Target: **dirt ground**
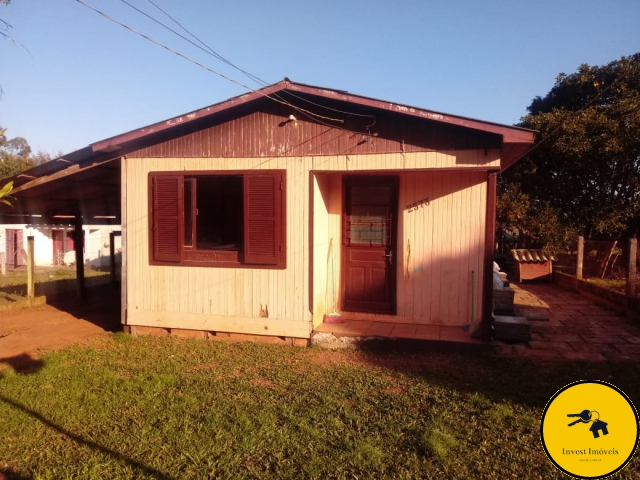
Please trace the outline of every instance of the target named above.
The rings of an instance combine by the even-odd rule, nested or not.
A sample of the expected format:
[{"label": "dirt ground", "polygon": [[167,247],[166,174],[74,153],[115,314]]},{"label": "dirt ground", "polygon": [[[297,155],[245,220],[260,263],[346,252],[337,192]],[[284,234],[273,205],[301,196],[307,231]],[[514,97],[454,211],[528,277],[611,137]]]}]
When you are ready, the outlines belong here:
[{"label": "dirt ground", "polygon": [[46,351],[60,349],[70,345],[86,341],[90,338],[120,330],[120,309],[118,292],[104,287],[101,292],[91,292],[81,303],[74,294],[48,300],[47,305],[30,309],[0,312],[0,370],[9,366],[17,366],[40,357]]}]

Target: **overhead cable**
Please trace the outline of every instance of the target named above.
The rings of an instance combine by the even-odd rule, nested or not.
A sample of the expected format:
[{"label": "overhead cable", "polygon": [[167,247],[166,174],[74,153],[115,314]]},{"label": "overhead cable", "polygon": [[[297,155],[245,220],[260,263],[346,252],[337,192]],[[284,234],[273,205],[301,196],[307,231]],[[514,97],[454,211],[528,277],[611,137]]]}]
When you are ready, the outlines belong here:
[{"label": "overhead cable", "polygon": [[[239,71],[262,86],[267,86],[268,82],[253,74],[239,67],[218,53],[206,43],[194,34],[171,15],[152,0],[147,1],[177,25],[190,36],[202,45],[212,55],[216,58]],[[291,92],[287,92],[288,95],[316,106],[332,111],[352,116],[356,116],[374,118],[373,115],[355,113],[333,108],[314,102]],[[182,38],[184,37],[145,13],[141,12],[145,15]],[[274,94],[272,95],[285,101],[280,95]],[[120,0],[127,3],[126,0]],[[139,11],[136,7],[132,7]],[[190,41],[188,43],[194,43]]]},{"label": "overhead cable", "polygon": [[239,82],[213,69],[204,65],[160,42],[113,18],[92,6],[82,0],[76,0],[77,2],[101,15],[111,21],[119,25],[149,41],[186,60],[220,77],[252,92],[294,109],[302,113],[308,114],[315,118],[320,118],[339,123],[344,123],[344,119],[338,119],[321,115],[315,113],[274,97],[271,95],[263,93]]}]

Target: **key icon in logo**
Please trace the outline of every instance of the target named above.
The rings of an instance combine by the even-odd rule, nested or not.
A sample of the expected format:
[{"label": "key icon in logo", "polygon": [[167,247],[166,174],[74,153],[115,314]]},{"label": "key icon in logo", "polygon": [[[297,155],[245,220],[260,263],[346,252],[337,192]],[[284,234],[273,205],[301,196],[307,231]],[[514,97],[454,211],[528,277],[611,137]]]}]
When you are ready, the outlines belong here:
[{"label": "key icon in logo", "polygon": [[600,432],[602,432],[602,435],[608,435],[607,423],[600,420],[600,414],[596,411],[591,411],[586,409],[581,412],[576,414],[567,414],[567,417],[579,417],[575,420],[567,425],[570,427],[579,423],[593,423],[589,429],[592,433],[595,439],[600,437]]}]

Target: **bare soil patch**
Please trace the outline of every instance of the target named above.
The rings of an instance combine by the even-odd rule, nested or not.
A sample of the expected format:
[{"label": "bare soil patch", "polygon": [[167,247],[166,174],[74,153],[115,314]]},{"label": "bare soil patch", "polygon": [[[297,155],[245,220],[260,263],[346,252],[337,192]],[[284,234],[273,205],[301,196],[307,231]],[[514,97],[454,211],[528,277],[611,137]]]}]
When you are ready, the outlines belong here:
[{"label": "bare soil patch", "polygon": [[45,351],[61,349],[70,345],[84,342],[92,338],[120,329],[119,302],[104,294],[101,295],[89,295],[82,303],[73,296],[56,299],[50,304],[22,310],[1,312],[0,321],[0,369],[5,369],[8,365],[15,366],[23,365],[31,360],[40,358]]}]

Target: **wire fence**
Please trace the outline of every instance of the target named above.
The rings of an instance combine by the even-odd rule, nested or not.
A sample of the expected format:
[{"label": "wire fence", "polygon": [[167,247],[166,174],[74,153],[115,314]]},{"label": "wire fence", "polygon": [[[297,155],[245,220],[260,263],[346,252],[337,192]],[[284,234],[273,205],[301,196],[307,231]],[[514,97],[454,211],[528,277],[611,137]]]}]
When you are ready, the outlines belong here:
[{"label": "wire fence", "polygon": [[[72,293],[77,291],[78,286],[74,252],[70,251],[53,256],[48,265],[34,265],[34,293],[35,297]],[[0,307],[7,305],[26,298],[28,294],[28,262],[26,249],[22,248],[16,253],[21,256],[18,262],[11,256],[7,262],[7,256],[4,252],[0,252]],[[85,260],[82,271],[84,275],[86,288],[119,281],[121,272],[121,255],[120,248],[114,248],[113,265],[110,255]],[[109,251],[109,244],[106,244],[105,250]]]},{"label": "wire fence", "polygon": [[[637,253],[637,247],[634,254],[633,241],[629,239],[585,239],[581,243],[578,238],[572,251],[556,255],[557,260],[554,264],[554,270],[567,274],[577,276],[588,281],[623,293],[627,292],[627,282],[634,282],[636,296],[640,291],[640,262]],[[635,261],[630,261],[630,255],[635,255]],[[631,268],[635,263],[635,269]]]}]

